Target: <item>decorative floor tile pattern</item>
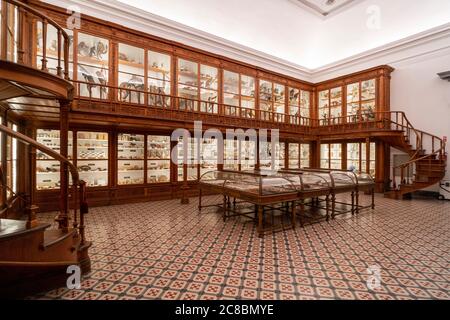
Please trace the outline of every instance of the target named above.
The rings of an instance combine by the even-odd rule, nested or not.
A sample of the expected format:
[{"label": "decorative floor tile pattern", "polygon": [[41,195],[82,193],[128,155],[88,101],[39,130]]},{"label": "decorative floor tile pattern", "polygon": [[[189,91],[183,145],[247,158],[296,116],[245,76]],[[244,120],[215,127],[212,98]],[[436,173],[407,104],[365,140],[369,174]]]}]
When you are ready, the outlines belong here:
[{"label": "decorative floor tile pattern", "polygon": [[[339,216],[329,222],[322,222],[258,238],[254,224],[242,218],[232,218],[223,223],[220,214],[211,209],[198,213],[196,199],[192,198],[190,205],[180,205],[178,200],[163,201],[92,208],[87,216],[87,238],[94,243],[90,251],[93,271],[85,277],[80,290],[57,289],[31,297],[38,299],[287,299],[450,299],[450,203],[431,200],[396,201],[376,196],[376,210],[365,209],[356,216]],[[381,271],[380,287],[370,290],[366,282],[370,275],[368,268]],[[54,213],[40,215],[42,221],[53,221]],[[205,203],[218,203],[220,198],[212,196],[204,199]],[[362,196],[362,204],[369,202],[369,197]],[[349,201],[345,196],[338,199]]]}]

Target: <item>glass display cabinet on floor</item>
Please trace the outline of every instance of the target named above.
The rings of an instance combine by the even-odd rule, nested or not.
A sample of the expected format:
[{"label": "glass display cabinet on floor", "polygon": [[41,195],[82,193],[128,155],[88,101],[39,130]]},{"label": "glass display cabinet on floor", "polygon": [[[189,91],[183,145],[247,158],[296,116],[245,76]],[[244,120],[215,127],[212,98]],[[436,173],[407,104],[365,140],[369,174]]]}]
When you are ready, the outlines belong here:
[{"label": "glass display cabinet on floor", "polygon": [[140,184],[144,184],[144,170],[145,148],[145,139],[144,135],[128,134],[122,133],[124,134],[118,134],[118,143],[117,157],[118,161],[117,168],[118,185]]},{"label": "glass display cabinet on floor", "polygon": [[77,64],[78,72],[77,79],[83,82],[79,87],[80,93],[79,91],[80,96],[101,99],[108,99],[108,88],[104,85],[108,85],[109,63],[109,51],[110,47],[109,40],[102,38],[78,32],[77,57]]},{"label": "glass display cabinet on floor", "polygon": [[161,183],[170,182],[170,157],[171,153],[170,148],[170,137],[168,136],[149,135],[147,138],[147,183]]},{"label": "glass display cabinet on floor", "polygon": [[[39,150],[36,150],[36,190],[46,190],[59,189],[60,185],[60,162],[52,158]],[[36,140],[40,143],[59,153],[60,153],[60,134],[59,130],[37,129],[36,132]],[[69,130],[68,147],[68,159],[72,160],[73,154],[73,132]],[[71,177],[69,174],[69,178],[71,181]]]},{"label": "glass display cabinet on floor", "polygon": [[171,95],[171,59],[170,55],[160,53],[152,51],[148,51],[148,68],[147,72],[148,82],[148,90],[150,93],[148,96],[148,105],[165,108],[170,108],[170,97],[164,95]]},{"label": "glass display cabinet on floor", "polygon": [[86,181],[88,187],[97,187],[108,186],[108,160],[109,150],[108,133],[104,132],[87,132],[79,131],[77,134],[77,165],[80,177],[80,179]]},{"label": "glass display cabinet on floor", "polygon": [[376,83],[375,79],[368,80],[354,83],[347,85],[347,122],[356,122],[360,120],[366,121],[367,120],[375,120],[376,102]]},{"label": "glass display cabinet on floor", "polygon": [[142,92],[145,88],[144,82],[145,70],[144,55],[145,57],[144,49],[139,48],[124,44],[119,43],[118,70],[118,80],[119,88],[118,93],[120,101],[124,102],[141,104],[144,103],[144,93]]}]

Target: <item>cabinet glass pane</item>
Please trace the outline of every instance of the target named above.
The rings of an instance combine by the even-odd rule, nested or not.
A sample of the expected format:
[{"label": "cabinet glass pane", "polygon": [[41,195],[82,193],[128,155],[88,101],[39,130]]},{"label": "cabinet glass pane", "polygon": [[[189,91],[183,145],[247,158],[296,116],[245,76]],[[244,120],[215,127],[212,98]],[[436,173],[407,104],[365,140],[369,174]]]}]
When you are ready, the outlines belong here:
[{"label": "cabinet glass pane", "polygon": [[300,146],[301,150],[300,157],[300,166],[301,168],[310,167],[310,145],[308,144],[301,144]]},{"label": "cabinet glass pane", "polygon": [[299,144],[297,143],[289,143],[289,168],[294,169],[299,168],[300,166],[300,158]]},{"label": "cabinet glass pane", "polygon": [[[39,150],[36,150],[36,190],[53,189],[59,189],[60,185],[60,163]],[[59,153],[60,153],[60,131],[58,130],[37,129],[36,134],[36,140],[40,143]],[[72,159],[73,153],[73,132],[69,130],[68,147],[68,159]],[[71,176],[69,173],[69,180],[71,183]]]},{"label": "cabinet glass pane", "polygon": [[239,153],[238,144],[239,146],[238,140],[227,140],[227,138],[224,142],[224,169],[229,170],[239,170]]},{"label": "cabinet glass pane", "polygon": [[148,183],[161,183],[170,181],[170,136],[165,136],[149,135],[147,138],[147,167]]},{"label": "cabinet glass pane", "polygon": [[231,71],[224,70],[223,73],[223,88],[224,92],[228,93],[239,94],[239,74]]},{"label": "cabinet glass pane", "polygon": [[241,146],[240,151],[241,152],[240,156],[241,168],[243,170],[253,170],[255,169],[256,159],[256,142],[254,141],[242,141],[240,142]]},{"label": "cabinet glass pane", "polygon": [[248,76],[244,75],[241,75],[241,95],[249,97],[255,97],[255,78],[253,77]]},{"label": "cabinet glass pane", "polygon": [[[53,74],[57,74],[58,60],[58,36],[57,31],[52,25],[47,25],[47,37],[46,50],[47,68],[49,72]],[[37,22],[37,49],[36,56],[37,68],[40,69],[42,68],[43,51],[43,31],[42,22]],[[70,46],[69,47],[69,77],[73,79],[73,30],[63,29],[68,34]],[[63,45],[64,43],[64,39],[61,35],[61,66],[60,64],[62,75],[64,72],[64,52],[63,54],[64,49]]]},{"label": "cabinet glass pane", "polygon": [[198,63],[182,59],[178,59],[178,83],[187,84],[185,85],[194,86],[198,86]]},{"label": "cabinet glass pane", "polygon": [[347,85],[347,102],[348,104],[353,103],[358,103],[360,99],[359,98],[359,83],[355,83]]},{"label": "cabinet glass pane", "polygon": [[131,184],[140,184],[144,183],[144,153],[145,148],[144,144],[145,142],[144,135],[126,134],[118,134],[118,185]]},{"label": "cabinet glass pane", "polygon": [[303,117],[309,118],[310,116],[310,97],[311,99],[310,92],[308,91],[303,91],[302,89],[301,94],[301,98],[300,102],[301,114],[299,114]]},{"label": "cabinet glass pane", "polygon": [[342,114],[342,90],[339,86],[339,88],[334,88],[330,90],[330,115],[332,118],[336,117],[340,117]]},{"label": "cabinet glass pane", "polygon": [[178,160],[178,181],[183,181],[183,172],[184,156],[187,160],[187,180],[197,180],[198,176],[198,162],[199,156],[198,147],[199,149],[198,143],[196,143],[194,138],[189,138],[187,145],[187,149],[185,150],[182,136],[180,138],[177,146]]},{"label": "cabinet glass pane", "polygon": [[196,87],[192,87],[184,85],[179,85],[178,88],[178,96],[180,97],[179,102],[179,107],[181,110],[196,111],[198,106],[198,88]]},{"label": "cabinet glass pane", "polygon": [[118,81],[120,89],[119,92],[119,97],[123,102],[136,103],[143,103],[144,99],[144,76],[144,49],[139,48],[119,43],[118,77]]},{"label": "cabinet glass pane", "polygon": [[341,153],[342,149],[342,145],[340,144],[331,144],[330,147],[330,168],[333,169],[342,169],[342,157]]},{"label": "cabinet glass pane", "polygon": [[320,149],[320,164],[321,168],[326,168],[326,169],[330,168],[329,159],[330,159],[329,154],[329,144],[321,144]]},{"label": "cabinet glass pane", "polygon": [[202,139],[202,148],[200,154],[200,176],[207,172],[211,171],[217,168],[218,158],[218,143],[217,139]]},{"label": "cabinet glass pane", "polygon": [[149,94],[148,100],[148,104],[152,106],[162,107],[167,108],[170,106],[170,97],[164,95],[171,95],[171,85],[170,81],[171,79],[170,75],[171,69],[171,58],[169,55],[158,53],[159,52],[148,51],[148,87],[149,92],[154,94]]},{"label": "cabinet glass pane", "polygon": [[[360,143],[348,143],[347,146],[347,168],[348,170],[357,171],[361,171],[360,162],[360,155],[361,157],[360,150]],[[364,150],[363,153],[364,155]]]},{"label": "cabinet glass pane", "polygon": [[361,99],[362,101],[366,100],[375,99],[376,94],[375,91],[375,79],[370,79],[372,80],[369,80],[361,82]]},{"label": "cabinet glass pane", "polygon": [[259,90],[260,94],[260,100],[267,101],[272,101],[272,83],[267,81],[261,80],[260,81],[260,86]]},{"label": "cabinet glass pane", "polygon": [[108,96],[108,88],[104,85],[108,85],[109,55],[109,40],[81,33],[78,33],[78,44],[77,48],[78,56],[78,80],[86,82],[79,86],[81,96],[87,96],[93,98],[106,99]]},{"label": "cabinet glass pane", "polygon": [[87,186],[108,186],[108,133],[102,132],[80,132],[77,133],[77,166],[80,173],[80,178],[86,181]]},{"label": "cabinet glass pane", "polygon": [[285,86],[280,84],[275,83],[274,86],[274,92],[273,90],[274,95],[274,99],[275,103],[283,103],[284,105],[285,97]]},{"label": "cabinet glass pane", "polygon": [[218,69],[214,67],[204,65],[200,65],[200,82],[201,80],[200,86],[203,88],[215,90],[219,89],[218,88]]},{"label": "cabinet glass pane", "polygon": [[202,87],[200,97],[201,101],[202,99],[200,111],[202,112],[211,113],[217,113],[218,111],[218,93],[217,91],[204,89]]}]

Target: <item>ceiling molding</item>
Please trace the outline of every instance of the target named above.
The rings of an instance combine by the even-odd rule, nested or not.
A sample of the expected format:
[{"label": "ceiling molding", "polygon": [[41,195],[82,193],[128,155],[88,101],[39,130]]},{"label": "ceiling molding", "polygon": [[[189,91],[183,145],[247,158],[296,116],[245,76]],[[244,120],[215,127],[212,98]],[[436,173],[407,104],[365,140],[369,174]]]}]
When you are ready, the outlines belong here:
[{"label": "ceiling molding", "polygon": [[[236,43],[208,33],[162,17],[133,7],[114,0],[93,0],[89,1],[77,0],[44,0],[44,2],[63,8],[75,5],[79,7],[82,14],[113,22],[117,24],[162,38],[177,42],[212,53],[253,65],[275,72],[310,82],[320,82],[323,78],[354,66],[378,60],[386,56],[387,61],[377,64],[385,64],[390,63],[388,56],[405,52],[405,59],[419,53],[425,54],[450,45],[450,23],[411,36],[332,63],[315,69],[311,69]],[[429,44],[434,42],[434,46]]]},{"label": "ceiling molding", "polygon": [[354,5],[361,1],[362,0],[349,0],[339,5],[328,11],[324,11],[318,6],[314,4],[307,0],[288,0],[292,3],[303,8],[319,17],[323,19],[326,19],[337,14],[338,13],[348,8],[352,5]]}]

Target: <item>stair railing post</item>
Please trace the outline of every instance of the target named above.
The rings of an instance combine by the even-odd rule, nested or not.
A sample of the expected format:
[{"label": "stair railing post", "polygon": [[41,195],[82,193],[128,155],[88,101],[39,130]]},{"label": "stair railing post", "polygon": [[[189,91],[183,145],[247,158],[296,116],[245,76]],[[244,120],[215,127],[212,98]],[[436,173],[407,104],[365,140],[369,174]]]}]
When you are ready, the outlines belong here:
[{"label": "stair railing post", "polygon": [[[26,203],[25,211],[27,216],[27,228],[34,228],[37,224],[37,219],[36,214],[38,207],[34,203],[34,189],[36,178],[35,174],[31,174],[28,189],[28,203]],[[35,158],[36,152],[33,146],[28,145],[28,164],[30,172],[36,172],[35,165]]]},{"label": "stair railing post", "polygon": [[[69,198],[68,170],[68,166],[66,162],[61,162],[60,183],[60,213],[56,219],[59,224],[59,228],[66,232],[68,231],[69,223],[69,214],[68,216],[69,207],[68,196]],[[70,102],[60,100],[60,155],[66,158],[68,157],[68,128],[69,124],[68,120],[69,108]]]}]

